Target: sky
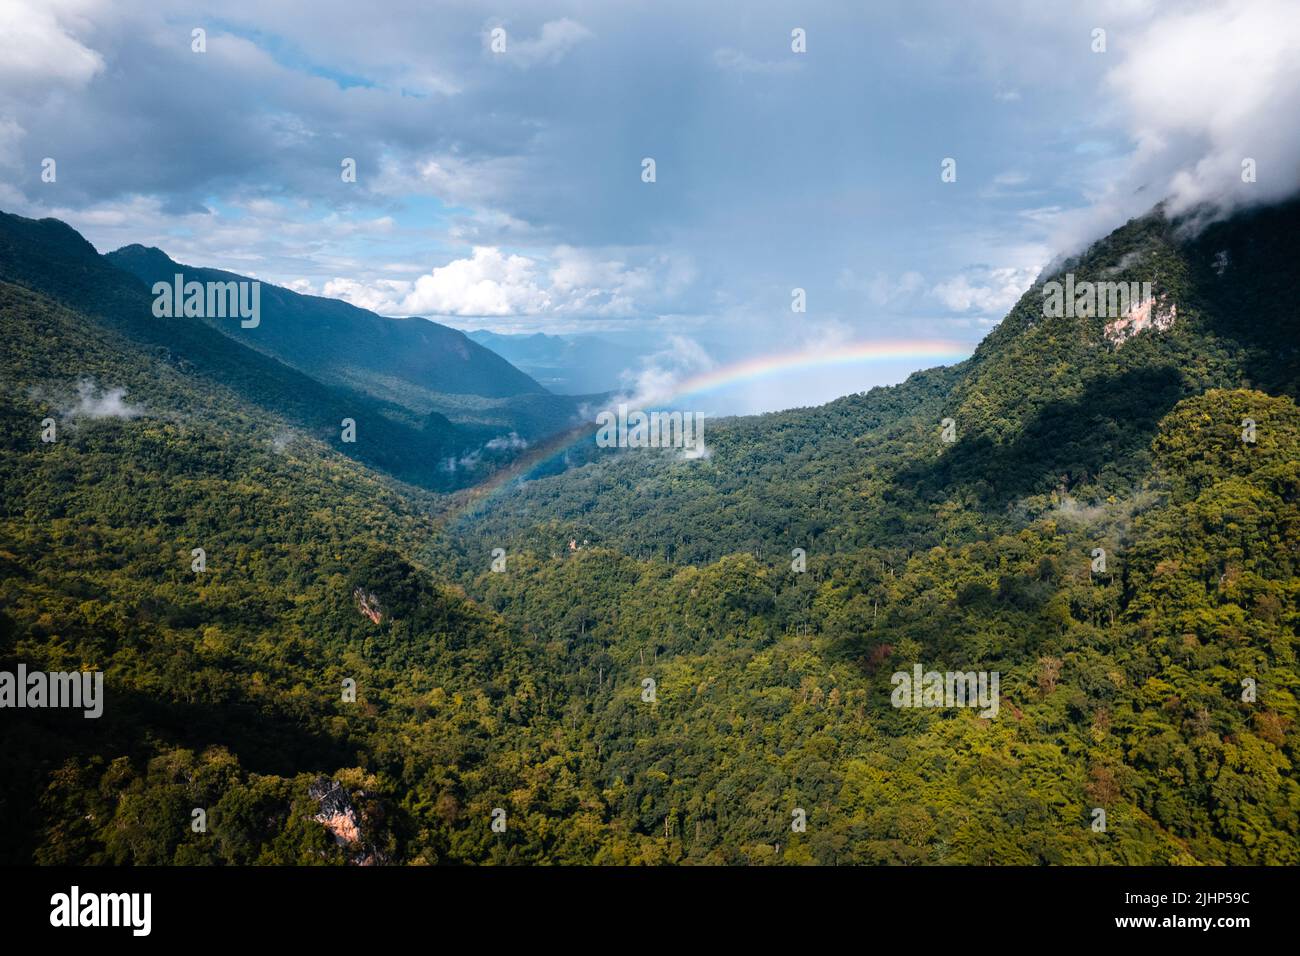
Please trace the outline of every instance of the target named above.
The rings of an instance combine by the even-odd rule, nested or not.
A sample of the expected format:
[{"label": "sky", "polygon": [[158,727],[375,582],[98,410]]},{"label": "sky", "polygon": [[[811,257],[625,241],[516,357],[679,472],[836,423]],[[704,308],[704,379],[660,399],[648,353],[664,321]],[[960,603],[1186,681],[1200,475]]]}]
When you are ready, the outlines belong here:
[{"label": "sky", "polygon": [[[1173,210],[1206,209],[1213,215],[1291,195],[1300,183],[1300,6],[1292,0],[1079,3],[1048,0],[871,2],[444,2],[223,2],[218,8],[171,0],[0,0],[0,210],[67,220],[103,252],[134,242],[159,247],[180,262],[236,272],[392,315],[425,316],[466,331],[600,333],[627,343],[627,394],[667,396],[684,383],[711,382],[710,411],[754,412],[819,403],[967,355],[1047,265],[1166,199]],[[1241,161],[1255,160],[1256,182],[1241,182]],[[44,159],[56,160],[55,182],[42,181]],[[345,159],[355,160],[355,183],[341,175]],[[803,289],[806,311],[793,312],[794,290]],[[942,178],[944,160],[955,160],[955,181]],[[644,182],[644,160],[654,159],[654,182]]]}]

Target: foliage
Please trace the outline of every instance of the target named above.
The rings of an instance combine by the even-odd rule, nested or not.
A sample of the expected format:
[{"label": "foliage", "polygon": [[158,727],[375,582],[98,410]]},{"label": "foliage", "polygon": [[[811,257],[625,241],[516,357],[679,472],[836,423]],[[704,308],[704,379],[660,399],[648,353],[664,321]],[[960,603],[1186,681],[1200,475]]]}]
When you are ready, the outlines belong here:
[{"label": "foliage", "polygon": [[[473,508],[393,480],[302,429],[296,410],[214,363],[178,364],[96,298],[128,295],[97,272],[68,273],[56,294],[40,295],[35,266],[11,248],[0,305],[8,345],[0,366],[0,668],[103,669],[109,700],[99,721],[53,710],[6,711],[0,726],[0,857],[36,863],[408,863],[1300,864],[1296,650],[1300,605],[1300,413],[1280,294],[1298,287],[1276,244],[1298,213],[1286,207],[1213,227],[1189,240],[1159,216],[1134,221],[1069,266],[1081,275],[1123,274],[1120,263],[1156,263],[1162,289],[1180,302],[1178,325],[1113,347],[1093,321],[1041,319],[1033,289],[968,362],[816,408],[728,421],[711,429],[709,459],[578,450],[582,464],[490,493]],[[891,706],[892,675],[921,662],[927,670],[998,671],[1000,713]],[[364,846],[340,847],[320,824],[308,787],[321,774],[344,785],[360,820]],[[134,417],[92,417],[76,410],[78,381],[123,390]],[[1237,302],[1277,320],[1258,330],[1231,312]],[[940,418],[958,421],[958,442],[939,441]],[[44,417],[58,419],[59,441],[40,442]],[[207,832],[190,829],[193,809],[208,809]],[[208,570],[191,571],[192,548],[206,549]],[[506,549],[506,571],[490,570],[495,547]],[[807,572],[792,568],[792,549],[807,551]],[[1224,275],[1211,265],[1225,247],[1232,264]],[[356,680],[356,703],[342,699],[343,679]],[[495,808],[506,810],[506,832],[490,828]],[[1256,442],[1242,441],[1244,418],[1256,422]],[[794,810],[806,812],[807,832],[791,830]]]}]

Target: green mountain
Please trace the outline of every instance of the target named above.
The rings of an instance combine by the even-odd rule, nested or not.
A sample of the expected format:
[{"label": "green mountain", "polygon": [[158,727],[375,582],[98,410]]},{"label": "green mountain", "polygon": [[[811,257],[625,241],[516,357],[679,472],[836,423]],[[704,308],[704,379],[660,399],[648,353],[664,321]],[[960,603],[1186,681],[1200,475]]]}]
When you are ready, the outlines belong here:
[{"label": "green mountain", "polygon": [[[213,317],[204,320],[223,334],[326,383],[352,390],[408,411],[411,422],[419,423],[430,414],[444,415],[454,422],[476,428],[511,429],[527,439],[542,437],[571,425],[577,409],[574,400],[554,395],[510,363],[457,330],[420,318],[396,319],[383,317],[338,300],[301,294],[263,282],[261,286],[261,322],[245,329],[239,321]],[[132,245],[107,254],[106,261],[142,280],[151,289],[157,281],[172,284],[179,273],[185,281],[210,282],[249,281],[248,277],[175,263],[159,249]]]},{"label": "green mountain", "polygon": [[[404,480],[430,488],[454,488],[469,480],[446,464],[473,452],[497,433],[490,429],[457,427],[436,411],[417,419],[401,406],[374,398],[355,389],[321,382],[270,356],[246,347],[197,318],[155,318],[151,291],[135,277],[115,267],[74,230],[55,219],[35,221],[0,212],[0,281],[22,286],[81,313],[130,340],[176,370],[232,392],[261,409],[283,419],[285,427],[332,444],[342,452]],[[356,422],[356,442],[343,442],[344,418]],[[29,341],[33,331],[15,326],[12,335],[19,344]]]},{"label": "green mountain", "polygon": [[[396,380],[385,386],[399,391],[398,382],[432,393],[473,394],[491,398],[545,391],[534,380],[488,350],[478,346],[462,333],[427,320],[387,319],[339,300],[301,294],[263,282],[261,296],[263,324],[251,329],[215,317],[207,320],[214,327],[254,348],[327,380],[336,379],[364,390],[377,387],[373,380]],[[159,249],[131,244],[106,255],[108,262],[142,279],[149,287],[159,281],[171,283],[177,273],[199,282],[247,280],[245,276],[175,263]]]},{"label": "green mountain", "polygon": [[[1065,498],[1096,500],[1130,492],[1150,470],[1150,445],[1164,416],[1181,400],[1214,388],[1252,387],[1271,394],[1300,397],[1300,318],[1291,302],[1300,280],[1295,251],[1300,202],[1239,215],[1186,239],[1183,223],[1167,221],[1158,209],[1118,229],[1077,258],[1042,276],[968,360],[950,367],[918,372],[897,387],[877,388],[817,407],[709,423],[710,460],[669,464],[655,456],[606,453],[602,465],[535,482],[500,500],[466,527],[504,544],[545,514],[563,538],[579,537],[680,562],[707,562],[736,551],[787,550],[799,543],[830,551],[888,540],[913,551],[966,535],[958,516],[969,514],[1012,528],[1026,510],[1040,511]],[[1143,332],[1117,345],[1106,337],[1104,318],[1044,317],[1044,285],[1068,273],[1082,282],[1152,281],[1152,292],[1178,313],[1169,330]],[[958,442],[940,442],[941,420],[952,418]]]},{"label": "green mountain", "polygon": [[[468,698],[510,687],[518,655],[493,617],[403,558],[435,530],[426,515],[432,500],[345,457],[227,385],[27,288],[0,282],[0,313],[8,346],[2,354],[0,420],[0,671],[102,669],[108,698],[98,720],[63,710],[6,710],[1,725],[0,811],[6,815],[0,858],[10,862],[315,862],[347,858],[315,821],[308,786],[322,769],[368,788],[375,776],[355,759],[382,738],[384,747],[409,747],[423,773],[438,775],[441,760],[458,765],[473,739],[424,714],[417,702],[434,685]],[[367,831],[366,853],[385,859],[394,841],[357,798]],[[214,824],[206,836],[188,831],[193,807],[207,809]],[[357,680],[359,705],[339,704],[342,678]],[[401,697],[412,710],[396,724],[388,703]],[[382,628],[359,611],[363,601],[381,618]],[[196,548],[203,549],[206,568],[195,572]],[[52,441],[43,441],[47,418],[56,423]]]},{"label": "green mountain", "polygon": [[[710,424],[708,457],[684,461],[670,451],[599,452],[580,443],[567,470],[443,498],[387,479],[345,447],[304,434],[285,386],[301,373],[196,321],[153,321],[141,283],[75,248],[66,226],[5,220],[0,251],[0,315],[9,348],[0,360],[0,669],[103,670],[104,716],[45,709],[4,711],[0,784],[4,860],[49,863],[604,863],[1135,864],[1300,863],[1296,651],[1300,617],[1300,411],[1296,405],[1296,203],[1244,214],[1193,235],[1155,210],[1043,277],[967,362],[823,406]],[[1122,317],[1044,315],[1044,285],[1069,272],[1075,282],[1151,281],[1157,307]],[[997,707],[895,706],[898,679],[922,671],[999,675]],[[268,379],[237,375],[238,360]]]}]

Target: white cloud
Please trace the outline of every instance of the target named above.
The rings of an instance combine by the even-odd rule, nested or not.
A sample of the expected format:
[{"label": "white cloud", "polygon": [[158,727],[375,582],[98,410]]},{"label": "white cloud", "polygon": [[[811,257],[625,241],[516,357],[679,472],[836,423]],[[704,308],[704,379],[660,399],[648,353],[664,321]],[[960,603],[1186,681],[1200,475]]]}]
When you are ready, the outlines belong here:
[{"label": "white cloud", "polygon": [[[1032,211],[1049,230],[1053,248],[1066,255],[1077,251],[1130,218],[1143,213],[1160,200],[1168,200],[1168,212],[1177,215],[1196,209],[1198,223],[1224,215],[1240,207],[1283,199],[1300,189],[1300,140],[1288,118],[1300,113],[1300,21],[1293,0],[1259,0],[1246,4],[1224,0],[1210,0],[1174,10],[1144,4],[1135,9],[1117,9],[1112,48],[1106,55],[1117,60],[1103,78],[1098,117],[1127,131],[1133,148],[1126,154],[1092,159],[1093,181],[1082,189],[1088,204],[1075,209]],[[1257,160],[1257,183],[1242,183],[1242,159]]]},{"label": "white cloud", "polygon": [[[537,37],[532,39],[515,39],[508,31],[506,49],[503,54],[491,54],[500,57],[513,66],[527,68],[538,65],[553,65],[563,59],[568,52],[580,43],[595,36],[592,32],[580,23],[566,18],[546,22]],[[495,24],[485,30],[483,36],[485,49],[491,50],[491,32]]]},{"label": "white cloud", "polygon": [[[1250,201],[1282,198],[1300,186],[1300,137],[1295,136],[1292,119],[1300,113],[1300,16],[1293,0],[1259,0],[1250,4],[1222,2],[1157,18],[1123,47],[1124,59],[1108,74],[1107,85],[1124,106],[1138,145],[1133,157],[1136,173],[1143,177],[1173,170],[1167,181],[1152,183],[1172,197],[1171,210],[1176,213],[1205,202],[1230,208]],[[1242,184],[1240,163],[1249,156],[1260,164],[1257,184]]]},{"label": "white cloud", "polygon": [[972,269],[934,286],[930,293],[947,307],[956,312],[975,312],[1000,316],[1009,310],[1032,283],[1038,272],[1037,268],[1002,267],[993,269],[981,268]]},{"label": "white cloud", "polygon": [[[666,254],[656,255],[639,265],[630,265],[623,256],[565,246],[555,247],[545,259],[504,252],[495,246],[476,246],[469,257],[457,259],[414,280],[334,278],[323,284],[322,293],[383,314],[480,317],[567,316],[610,319],[631,318],[649,311],[655,297],[672,297],[690,285],[696,275],[688,259]],[[310,290],[311,283],[298,279],[295,290]]]},{"label": "white cloud", "polygon": [[6,0],[0,6],[0,84],[12,91],[17,84],[29,89],[34,85],[59,84],[74,87],[82,86],[105,68],[102,56],[74,37],[71,32],[85,26],[85,14],[101,4],[73,0]]},{"label": "white cloud", "polygon": [[[341,299],[358,307],[383,314],[405,314],[397,303],[409,294],[411,283],[399,280],[376,280],[368,284],[346,278],[335,278],[325,282],[319,294],[327,297]],[[289,285],[296,291],[314,295],[309,281],[301,279]]]},{"label": "white cloud", "polygon": [[489,440],[484,447],[489,450],[517,450],[529,447],[529,442],[521,437],[516,432],[512,431],[506,436],[502,436]]},{"label": "white cloud", "polygon": [[78,396],[76,401],[64,408],[64,415],[70,418],[102,419],[107,418],[134,419],[145,413],[142,408],[130,405],[125,400],[125,388],[111,388],[102,392],[92,380],[82,380],[77,385]]},{"label": "white cloud", "polygon": [[715,362],[705,349],[693,339],[680,335],[671,335],[664,349],[647,357],[639,370],[623,372],[625,400],[634,404],[647,404],[670,399],[675,395],[681,382],[713,367]]},{"label": "white cloud", "polygon": [[693,280],[694,272],[688,261],[667,255],[656,256],[644,265],[632,266],[622,257],[560,245],[552,254],[554,265],[549,274],[559,311],[606,317],[631,317],[643,308],[647,297],[655,295],[674,296]]},{"label": "white cloud", "polygon": [[503,316],[547,311],[553,304],[549,294],[539,283],[539,270],[535,261],[520,255],[506,255],[495,247],[474,247],[471,258],[455,260],[419,278],[398,309],[401,314],[430,314],[472,316]]}]

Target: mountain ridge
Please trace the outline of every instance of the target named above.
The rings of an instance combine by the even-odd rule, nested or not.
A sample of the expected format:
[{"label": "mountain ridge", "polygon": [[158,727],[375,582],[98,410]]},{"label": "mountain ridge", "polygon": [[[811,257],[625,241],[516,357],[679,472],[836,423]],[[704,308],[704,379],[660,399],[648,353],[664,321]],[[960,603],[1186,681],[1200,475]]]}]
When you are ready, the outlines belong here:
[{"label": "mountain ridge", "polygon": [[[324,384],[268,355],[249,348],[198,320],[180,318],[160,320],[152,315],[152,296],[138,278],[110,264],[76,230],[56,220],[35,221],[0,212],[0,280],[27,287],[106,325],[182,368],[231,388],[309,434],[405,480],[431,487],[456,488],[457,478],[443,467],[444,461],[469,453],[491,436],[455,427],[446,417],[435,412],[414,423],[396,407],[350,389]],[[361,442],[341,442],[342,421],[349,418],[364,423]]]},{"label": "mountain ridge", "polygon": [[[221,331],[316,376],[331,380],[340,376],[336,364],[343,357],[376,375],[390,375],[430,391],[498,398],[546,391],[536,381],[458,331],[425,319],[397,319],[385,317],[337,299],[299,293],[262,280],[262,299],[266,328],[244,330],[226,323],[218,326]],[[179,272],[198,281],[254,280],[233,272],[177,263],[159,249],[132,243],[104,255],[107,261],[151,285],[158,281],[169,282]],[[438,361],[449,354],[456,362]]]}]

